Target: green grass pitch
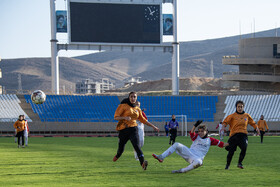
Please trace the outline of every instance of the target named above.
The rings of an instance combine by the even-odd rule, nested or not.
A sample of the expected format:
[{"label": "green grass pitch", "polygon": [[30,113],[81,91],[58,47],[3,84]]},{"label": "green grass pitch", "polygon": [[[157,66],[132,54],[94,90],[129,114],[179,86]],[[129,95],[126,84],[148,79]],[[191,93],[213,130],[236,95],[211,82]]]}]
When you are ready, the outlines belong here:
[{"label": "green grass pitch", "polygon": [[[99,186],[203,186],[280,186],[280,166],[279,162],[280,154],[280,137],[273,137],[265,136],[263,144],[260,144],[260,137],[249,137],[249,143],[246,157],[243,163],[245,169],[242,170],[236,167],[240,149],[235,152],[230,169],[225,171],[226,157],[227,153],[225,150],[212,145],[204,160],[203,166],[189,172],[181,174],[171,174],[172,170],[179,169],[188,165],[182,158],[175,153],[165,159],[163,163],[160,163],[152,157],[152,153],[160,154],[169,147],[167,137],[145,137],[145,143],[143,149],[146,159],[149,163],[147,170],[143,171],[138,161],[135,161],[132,147],[130,141],[126,146],[125,151],[121,158],[116,162],[111,162],[117,150],[118,138],[114,137],[103,137],[43,138],[29,138],[29,147],[25,148],[18,148],[12,137],[0,137],[0,186]],[[190,147],[191,143],[190,137],[177,137],[177,141]]]}]

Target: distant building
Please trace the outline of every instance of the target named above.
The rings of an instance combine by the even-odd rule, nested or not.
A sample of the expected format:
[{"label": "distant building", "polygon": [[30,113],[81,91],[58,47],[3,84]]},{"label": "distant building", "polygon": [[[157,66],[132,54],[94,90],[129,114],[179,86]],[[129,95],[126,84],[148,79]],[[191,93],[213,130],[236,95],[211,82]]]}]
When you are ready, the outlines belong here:
[{"label": "distant building", "polygon": [[110,82],[108,78],[103,78],[101,81],[101,82],[94,81],[89,79],[82,80],[81,82],[77,82],[76,85],[76,93],[81,94],[101,93],[103,93],[107,90],[113,89],[115,87],[113,83]]},{"label": "distant building", "polygon": [[239,82],[239,90],[244,91],[261,91],[276,92],[280,92],[280,37],[263,37],[261,38],[251,38],[243,39],[239,41],[239,56],[224,56],[222,62],[223,64],[228,65],[237,65],[239,68],[239,72],[224,72],[222,79],[226,81],[234,81]]},{"label": "distant building", "polygon": [[145,82],[147,81],[140,81],[140,78],[142,77],[131,77],[128,81],[124,83],[124,85],[125,87],[135,85],[133,84]]}]

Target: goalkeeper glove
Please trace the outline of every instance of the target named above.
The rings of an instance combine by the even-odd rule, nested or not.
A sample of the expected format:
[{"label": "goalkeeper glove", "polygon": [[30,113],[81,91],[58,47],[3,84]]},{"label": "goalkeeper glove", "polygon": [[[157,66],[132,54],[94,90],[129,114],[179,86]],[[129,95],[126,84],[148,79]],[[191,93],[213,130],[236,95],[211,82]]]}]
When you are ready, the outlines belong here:
[{"label": "goalkeeper glove", "polygon": [[200,125],[203,121],[204,120],[200,120],[196,121],[197,122],[193,125],[196,127]]}]

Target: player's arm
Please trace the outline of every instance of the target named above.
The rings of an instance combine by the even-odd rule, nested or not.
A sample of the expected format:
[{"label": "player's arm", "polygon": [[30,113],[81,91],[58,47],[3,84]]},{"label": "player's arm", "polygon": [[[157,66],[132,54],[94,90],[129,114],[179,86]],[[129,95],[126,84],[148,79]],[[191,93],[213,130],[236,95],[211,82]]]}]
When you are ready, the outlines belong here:
[{"label": "player's arm", "polygon": [[142,114],[145,119],[148,120],[148,119],[145,113],[144,112],[143,110],[142,113]]},{"label": "player's arm", "polygon": [[222,123],[222,130],[225,131],[226,127],[229,123],[230,119],[231,116],[227,116]]},{"label": "player's arm", "polygon": [[15,129],[19,128],[18,127],[18,121],[16,121],[13,126],[14,126]]},{"label": "player's arm", "polygon": [[268,126],[266,122],[267,121],[264,121],[266,129],[267,129],[267,133],[269,130]]},{"label": "player's arm", "polygon": [[197,127],[193,126],[190,132],[190,133],[194,133],[196,128]]},{"label": "player's arm", "polygon": [[139,109],[139,115],[138,120],[142,123],[147,125],[151,127],[156,131],[159,132],[159,128],[158,128],[147,120],[143,115],[141,111],[141,109]]},{"label": "player's arm", "polygon": [[221,148],[229,146],[229,143],[225,143],[221,141],[220,141],[217,139],[210,137],[211,142],[211,146],[214,145],[215,145]]},{"label": "player's arm", "polygon": [[250,115],[248,113],[248,121],[251,126],[256,130],[258,135],[260,135],[260,131],[258,127],[258,125],[256,125],[256,124]]},{"label": "player's arm", "polygon": [[196,127],[200,125],[203,121],[204,120],[200,120],[196,121],[196,122],[193,126],[190,132],[190,137],[192,140],[193,142],[197,137],[198,136],[195,132]]},{"label": "player's arm", "polygon": [[202,122],[202,120],[197,120],[199,121],[196,121],[195,125],[194,123],[192,128],[190,132],[190,133],[194,133],[197,126],[199,126]]},{"label": "player's arm", "polygon": [[159,128],[158,128],[154,125],[148,121],[145,123],[145,124],[151,127],[156,131],[159,132]]}]

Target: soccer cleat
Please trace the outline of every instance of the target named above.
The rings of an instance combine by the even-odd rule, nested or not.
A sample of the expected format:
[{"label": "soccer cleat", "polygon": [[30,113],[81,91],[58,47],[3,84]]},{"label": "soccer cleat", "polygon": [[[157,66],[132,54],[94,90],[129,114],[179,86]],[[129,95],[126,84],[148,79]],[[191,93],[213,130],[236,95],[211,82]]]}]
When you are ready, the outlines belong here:
[{"label": "soccer cleat", "polygon": [[226,165],[225,170],[228,170],[229,169],[229,165]]},{"label": "soccer cleat", "polygon": [[116,154],[113,159],[113,162],[116,162],[118,159]]},{"label": "soccer cleat", "polygon": [[145,160],[142,164],[143,171],[144,170],[146,170],[148,165],[148,161]]},{"label": "soccer cleat", "polygon": [[163,162],[163,159],[159,158],[161,156],[153,154],[151,155],[161,163]]},{"label": "soccer cleat", "polygon": [[185,173],[181,170],[183,169],[178,169],[180,170],[173,170],[172,173]]},{"label": "soccer cleat", "polygon": [[243,169],[245,168],[243,166],[240,162],[237,166],[238,168]]}]

